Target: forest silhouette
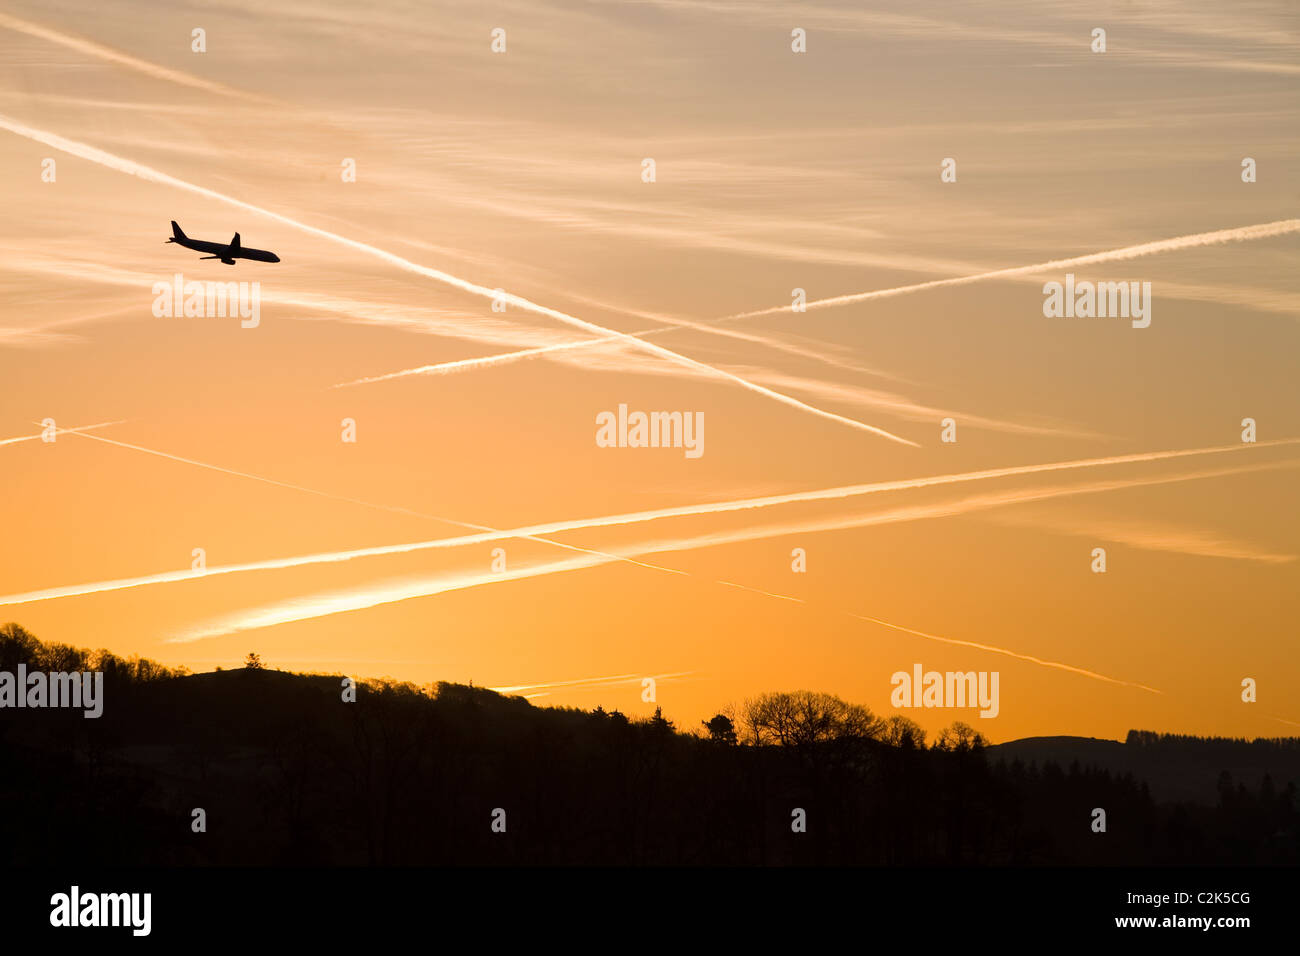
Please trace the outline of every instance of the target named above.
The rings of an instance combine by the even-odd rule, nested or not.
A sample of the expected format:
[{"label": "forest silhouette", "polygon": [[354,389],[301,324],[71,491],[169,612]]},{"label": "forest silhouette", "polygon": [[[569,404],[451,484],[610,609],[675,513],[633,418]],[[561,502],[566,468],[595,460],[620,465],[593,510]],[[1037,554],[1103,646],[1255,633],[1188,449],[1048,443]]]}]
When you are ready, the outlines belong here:
[{"label": "forest silhouette", "polygon": [[[678,728],[660,714],[635,720],[617,711],[543,707],[481,688],[443,682],[427,689],[389,681],[359,682],[354,703],[342,701],[342,675],[304,675],[269,669],[255,653],[233,669],[201,674],[39,640],[13,623],[0,628],[0,670],[103,671],[105,704],[102,718],[87,719],[77,710],[0,710],[0,861],[11,866],[69,863],[92,865],[990,865],[1294,864],[1300,860],[1300,739],[1236,740],[1131,732],[1124,743],[1083,738],[1035,738],[991,746],[969,725],[957,722],[929,741],[916,723],[813,691],[763,693],[692,728]],[[1093,829],[1094,808],[1106,810],[1106,832]],[[191,828],[195,808],[204,810],[206,832]]]}]

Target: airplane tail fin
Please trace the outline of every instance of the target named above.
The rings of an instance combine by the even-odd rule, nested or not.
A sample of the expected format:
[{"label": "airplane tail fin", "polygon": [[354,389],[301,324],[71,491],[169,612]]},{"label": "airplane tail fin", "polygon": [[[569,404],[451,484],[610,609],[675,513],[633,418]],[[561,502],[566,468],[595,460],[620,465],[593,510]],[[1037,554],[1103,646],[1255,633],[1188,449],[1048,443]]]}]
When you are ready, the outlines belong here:
[{"label": "airplane tail fin", "polygon": [[187,238],[186,236],[177,222],[173,220],[171,224],[173,236],[174,239],[182,239]]},{"label": "airplane tail fin", "polygon": [[234,235],[230,245],[231,250],[239,250],[241,243],[240,236],[237,231]]}]

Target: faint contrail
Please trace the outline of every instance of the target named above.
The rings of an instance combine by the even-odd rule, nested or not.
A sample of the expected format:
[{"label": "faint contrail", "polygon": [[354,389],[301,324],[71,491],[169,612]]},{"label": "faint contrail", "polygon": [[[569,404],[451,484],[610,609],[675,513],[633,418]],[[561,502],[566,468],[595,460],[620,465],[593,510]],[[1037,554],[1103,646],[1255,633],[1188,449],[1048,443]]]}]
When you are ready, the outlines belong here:
[{"label": "faint contrail", "polygon": [[1163,694],[1160,690],[1140,683],[1114,678],[1078,667],[972,641],[947,638],[884,621],[873,617],[846,612],[851,617],[921,637],[930,640],[953,645],[970,647],[1031,662],[1042,666],[1059,669],[1107,682],[1136,688],[1156,694]]},{"label": "faint contrail", "polygon": [[692,675],[693,671],[650,675],[628,674],[597,678],[560,681],[518,685],[493,686],[488,688],[499,693],[514,693],[519,691],[571,687],[584,685],[593,686],[604,686],[643,681],[647,677],[651,677],[656,681],[666,681]]},{"label": "faint contrail", "polygon": [[[405,369],[390,373],[352,380],[336,384],[331,388],[339,388],[380,382],[418,375],[438,375],[518,361],[544,354],[595,345],[609,344],[619,340],[615,335],[595,339],[560,343],[482,357],[457,360]],[[633,334],[640,335],[651,334],[672,329],[658,329]]]},{"label": "faint contrail", "polygon": [[627,333],[604,327],[561,311],[540,305],[520,296],[485,287],[442,271],[424,266],[375,246],[322,229],[210,189],[180,179],[139,163],[53,133],[33,128],[0,114],[0,127],[72,155],[149,181],[174,187],[243,209],[377,258],[394,266],[483,298],[503,301],[526,311],[545,316],[592,333],[621,340],[663,358],[712,376],[723,378],[750,391],[817,416],[909,446],[920,447],[917,443],[878,427],[810,405],[798,399]]},{"label": "faint contrail", "polygon": [[[53,433],[58,434],[72,433],[78,434],[86,431],[124,423],[126,419],[69,428],[55,428]],[[0,440],[0,446],[28,441],[44,437],[44,432],[21,436]],[[85,435],[84,437],[98,437]]]},{"label": "faint contrail", "polygon": [[[375,383],[420,375],[443,375],[522,361],[545,354],[605,346],[620,341],[618,336],[599,337],[528,348],[473,358],[450,361],[403,369],[389,373],[336,383],[332,388],[340,388]],[[888,378],[896,378],[880,371],[841,361],[829,355],[779,342],[764,336],[737,334],[736,337],[800,357],[809,358],[840,369]],[[686,328],[723,334],[723,330],[696,324],[688,326],[661,326],[629,333],[639,338],[647,338]]]},{"label": "faint contrail", "polygon": [[[348,496],[340,495],[224,467],[100,436],[81,434],[79,429],[67,429],[78,432],[82,437],[149,454],[169,460],[192,465],[225,474],[257,481],[279,487],[372,508],[438,521],[448,524],[494,534],[504,533],[491,527],[430,514],[403,507],[376,503]],[[683,573],[613,553],[590,549],[534,535],[519,535],[522,539],[535,541],[568,550],[603,556],[650,569],[679,574]]]},{"label": "faint contrail", "polygon": [[729,587],[747,591],[770,597],[795,603],[806,603],[805,599],[783,595],[742,584],[718,579],[716,583]]},{"label": "faint contrail", "polygon": [[238,90],[179,71],[173,70],[82,38],[58,32],[52,29],[0,12],[0,26],[70,48],[82,53],[121,65],[153,77],[204,91],[248,100],[265,101],[263,97]]},{"label": "faint contrail", "polygon": [[604,677],[532,684],[491,686],[487,689],[502,693],[516,692],[523,690],[533,690],[545,688],[569,686],[583,684],[593,684],[614,683],[635,678],[638,675],[630,674],[623,674]]},{"label": "faint contrail", "polygon": [[[1006,268],[972,275],[935,280],[867,292],[850,294],[810,301],[805,304],[806,309],[831,307],[900,295],[923,290],[968,284],[993,279],[1006,278],[1106,262],[1127,260],[1160,253],[1218,244],[1275,237],[1300,231],[1300,219],[1288,219],[1261,224],[1193,234],[1118,248],[1106,251],[1023,266]],[[787,312],[791,310],[790,304],[734,314],[719,321],[731,321]]]},{"label": "faint contrail", "polygon": [[[667,518],[720,513],[806,501],[837,499],[888,491],[1111,464],[1155,460],[1226,451],[1250,446],[1235,445],[1203,449],[1155,453],[1011,468],[846,487],[768,497],[566,521],[470,535],[208,567],[204,573],[182,570],[0,596],[1,606],[189,580],[207,576],[343,562],[361,558],[447,548],[596,527],[610,527]],[[1052,495],[1018,490],[992,500],[978,499],[957,506],[946,504],[908,509],[891,520],[912,520],[1025,501],[1035,501]],[[863,519],[834,519],[785,527],[774,531],[765,528],[761,534],[788,534],[801,529],[834,530],[885,522],[892,519],[871,515]],[[1172,477],[1109,482],[1089,490],[1101,491],[1188,479],[1182,475]],[[748,532],[708,535],[694,540],[718,544],[746,540]],[[679,541],[639,550],[628,549],[630,553],[682,550],[688,546]],[[588,552],[604,560],[574,566],[588,567],[611,560],[634,560],[626,557]],[[1286,439],[1262,444],[1296,444],[1300,439]],[[657,570],[685,573],[668,568],[653,566]],[[1275,462],[1255,467],[1279,467]]]}]

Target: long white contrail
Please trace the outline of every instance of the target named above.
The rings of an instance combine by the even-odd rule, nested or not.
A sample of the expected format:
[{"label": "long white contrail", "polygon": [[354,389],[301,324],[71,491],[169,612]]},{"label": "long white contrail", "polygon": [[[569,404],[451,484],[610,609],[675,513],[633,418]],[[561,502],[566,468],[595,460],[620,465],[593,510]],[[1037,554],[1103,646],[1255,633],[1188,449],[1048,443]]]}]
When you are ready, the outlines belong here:
[{"label": "long white contrail", "polygon": [[343,562],[361,558],[451,548],[521,537],[533,537],[580,529],[621,526],[668,518],[727,513],[804,502],[844,499],[863,495],[1027,475],[1239,451],[1243,449],[1298,444],[1300,438],[1195,449],[1145,453],[1033,465],[1005,467],[972,472],[898,480],[736,500],[547,523],[506,530],[428,540],[262,560],[207,568],[204,572],[180,570],[0,596],[0,606],[112,591],[147,585],[194,580],[199,577]]},{"label": "long white contrail", "polygon": [[[873,291],[850,294],[809,301],[804,305],[808,309],[833,307],[927,290],[1040,273],[1081,266],[1126,260],[1167,252],[1220,244],[1270,238],[1300,232],[1300,219],[1287,219],[1266,223],[1193,234],[1122,247],[1095,253],[964,276],[929,281]],[[734,314],[719,321],[731,321],[788,312],[792,309],[790,305],[769,308]]]},{"label": "long white contrail", "polygon": [[[255,609],[236,612],[199,624],[172,638],[167,643],[185,643],[283,624],[313,619],[493,584],[597,567],[609,562],[595,556],[520,568],[507,575],[472,572],[451,572],[423,578],[404,578],[337,591],[289,599]],[[1165,476],[1104,481],[1068,486],[1050,486],[975,496],[952,502],[913,506],[854,518],[804,522],[786,526],[750,528],[683,539],[643,542],[628,547],[632,553],[645,554],[687,550],[810,531],[839,530],[965,513],[1029,501],[1225,476],[1255,470],[1255,466],[1248,465]],[[1141,683],[1114,678],[1088,669],[974,641],[948,638],[859,614],[841,611],[849,616],[934,641],[973,648],[1103,681],[1159,694],[1160,690]],[[807,605],[804,599],[718,579],[715,583],[784,601]],[[1300,461],[1287,461],[1256,466],[1260,468],[1298,467]],[[599,680],[619,681],[618,677]]]},{"label": "long white contrail", "polygon": [[[89,425],[67,428],[54,428],[54,434],[79,434],[93,429],[97,429],[119,424],[123,424],[126,420],[113,421],[97,423]],[[42,438],[45,432],[27,435],[4,439],[0,439],[0,446],[8,445]],[[82,437],[98,437],[86,435]]]},{"label": "long white contrail", "polygon": [[[367,586],[291,599],[259,608],[237,612],[194,626],[167,643],[187,643],[256,629],[371,608],[376,606],[473,588],[505,581],[539,577],[598,566],[608,562],[596,557],[522,567],[508,575],[456,572],[421,578],[404,578]],[[849,617],[933,641],[996,654],[1107,683],[1161,695],[1164,691],[1142,683],[1113,677],[1078,666],[980,642],[947,637],[840,609]],[[1028,496],[1030,500],[1235,474],[1251,470],[1251,465],[1176,475],[1040,488]],[[959,513],[970,508],[986,508],[1019,501],[1017,491],[967,499],[963,502],[914,507],[890,514],[869,516],[836,525],[840,527],[857,527],[893,520],[910,520],[906,513],[915,512],[914,518]],[[708,545],[792,532],[792,528],[750,528],[720,536],[669,541],[647,542],[632,546],[634,553],[658,553]],[[715,582],[771,598],[807,605],[807,600],[721,580]],[[592,683],[618,683],[622,678],[618,677],[504,688],[514,690]],[[1300,462],[1290,461],[1260,467],[1296,467]]]},{"label": "long white contrail", "polygon": [[[423,578],[402,578],[371,585],[289,599],[258,608],[236,612],[196,625],[171,639],[167,643],[187,643],[267,627],[313,619],[504,582],[552,575],[595,567],[608,563],[600,558],[581,558],[568,561],[537,564],[503,575],[474,572],[451,572]],[[1119,685],[1160,693],[1158,689],[1136,682],[1115,678],[1076,666],[978,642],[948,638],[855,613],[842,611],[852,618],[882,625],[933,641],[969,647]],[[943,505],[927,505],[835,523],[835,528],[855,527],[994,507],[1017,500],[1017,492],[1006,492]],[[801,526],[742,530],[697,538],[639,543],[630,549],[639,554],[675,551],[822,528],[826,523],[807,523]],[[1035,491],[1032,500],[1237,473],[1250,467],[1234,469],[1220,469],[1176,476],[1093,483],[1089,485],[1048,487]],[[721,580],[714,582],[771,598],[806,605],[807,600]],[[542,685],[519,685],[508,690],[519,690],[587,681]],[[595,680],[617,684],[624,677],[612,677]]]},{"label": "long white contrail", "polygon": [[434,280],[473,295],[506,303],[597,335],[618,339],[650,353],[708,375],[725,379],[747,390],[822,418],[882,437],[897,443],[915,447],[919,444],[881,428],[807,404],[793,397],[750,381],[745,378],[624,332],[604,327],[561,311],[538,304],[520,296],[485,287],[445,272],[422,265],[378,247],[314,226],[202,186],[185,181],[137,162],[53,133],[28,126],[9,117],[0,115],[0,128],[86,160],[148,181],[170,186],[249,211],[297,229],[377,258],[396,267]]}]

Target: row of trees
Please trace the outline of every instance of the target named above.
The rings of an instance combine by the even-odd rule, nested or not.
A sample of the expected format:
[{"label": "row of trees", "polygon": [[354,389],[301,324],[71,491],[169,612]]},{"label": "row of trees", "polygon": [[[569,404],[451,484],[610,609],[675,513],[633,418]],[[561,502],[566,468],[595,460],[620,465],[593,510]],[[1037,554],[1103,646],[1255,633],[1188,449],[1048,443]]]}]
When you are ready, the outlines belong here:
[{"label": "row of trees", "polygon": [[[770,692],[745,701],[740,708],[730,708],[701,723],[709,739],[724,744],[775,745],[806,749],[822,744],[839,741],[873,741],[899,748],[921,749],[925,747],[926,733],[916,722],[902,715],[879,718],[866,706],[847,702],[829,693],[801,690],[792,692]],[[943,750],[970,750],[987,746],[987,739],[965,723],[957,722],[940,732],[932,747]]]},{"label": "row of trees", "polygon": [[107,685],[144,683],[184,676],[190,672],[184,667],[169,667],[152,660],[136,656],[123,658],[105,649],[92,650],[59,643],[44,643],[17,624],[0,625],[0,669],[13,672],[19,663],[25,664],[30,672],[35,670],[59,672],[90,671],[104,672]]}]

